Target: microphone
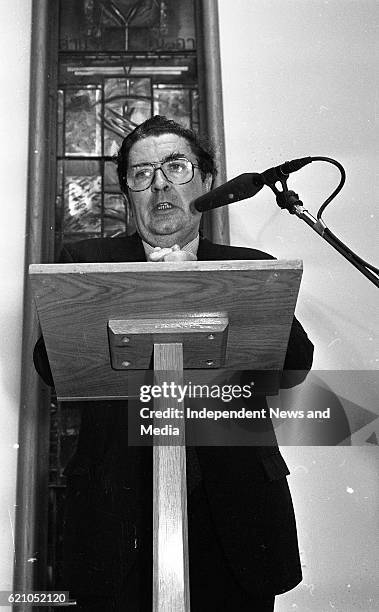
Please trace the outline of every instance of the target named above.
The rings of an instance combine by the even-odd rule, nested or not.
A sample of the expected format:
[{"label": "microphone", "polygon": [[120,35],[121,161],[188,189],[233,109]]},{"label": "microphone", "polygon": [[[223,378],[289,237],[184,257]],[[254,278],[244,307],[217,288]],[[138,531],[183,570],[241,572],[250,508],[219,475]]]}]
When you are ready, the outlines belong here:
[{"label": "microphone", "polygon": [[195,209],[199,212],[205,212],[221,206],[227,205],[233,202],[243,200],[254,196],[263,188],[264,184],[262,177],[259,173],[245,173],[206,193],[198,198],[193,202]]},{"label": "microphone", "polygon": [[298,170],[313,161],[314,157],[307,157],[285,162],[278,166],[269,169],[261,173],[244,173],[194,200],[193,205],[198,212],[205,212],[221,206],[227,205],[237,201],[243,200],[254,196],[262,189],[264,185],[271,187],[278,181],[288,178],[289,174]]}]

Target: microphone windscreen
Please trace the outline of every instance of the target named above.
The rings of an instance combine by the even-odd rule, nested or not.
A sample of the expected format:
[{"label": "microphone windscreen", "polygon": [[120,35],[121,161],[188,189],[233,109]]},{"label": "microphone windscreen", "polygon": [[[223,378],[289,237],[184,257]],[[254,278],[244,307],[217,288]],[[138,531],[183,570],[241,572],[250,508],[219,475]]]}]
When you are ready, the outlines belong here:
[{"label": "microphone windscreen", "polygon": [[261,190],[264,185],[264,181],[259,173],[245,173],[210,191],[196,199],[193,204],[195,208],[198,212],[203,212],[238,201],[252,197]]}]

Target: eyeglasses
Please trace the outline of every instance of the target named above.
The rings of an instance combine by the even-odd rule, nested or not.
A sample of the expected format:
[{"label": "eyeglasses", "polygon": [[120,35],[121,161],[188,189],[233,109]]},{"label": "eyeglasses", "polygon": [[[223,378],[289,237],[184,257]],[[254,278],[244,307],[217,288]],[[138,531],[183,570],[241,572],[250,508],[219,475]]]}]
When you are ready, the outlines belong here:
[{"label": "eyeglasses", "polygon": [[154,179],[155,173],[159,168],[167,180],[176,185],[186,184],[192,180],[194,175],[194,168],[199,167],[184,157],[170,160],[160,163],[145,163],[128,168],[126,178],[126,183],[130,190],[135,191],[143,191],[150,187]]}]

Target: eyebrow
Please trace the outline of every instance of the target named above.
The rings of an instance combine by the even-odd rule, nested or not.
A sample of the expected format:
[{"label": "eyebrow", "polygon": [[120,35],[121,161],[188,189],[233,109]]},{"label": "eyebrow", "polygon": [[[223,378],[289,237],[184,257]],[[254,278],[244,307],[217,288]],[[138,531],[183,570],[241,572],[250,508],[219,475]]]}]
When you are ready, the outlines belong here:
[{"label": "eyebrow", "polygon": [[172,152],[165,156],[161,161],[157,162],[151,162],[143,161],[145,162],[140,162],[131,166],[133,168],[135,168],[149,164],[162,164],[168,161],[172,161],[176,159],[181,159],[183,158],[188,159],[186,154],[178,152]]}]

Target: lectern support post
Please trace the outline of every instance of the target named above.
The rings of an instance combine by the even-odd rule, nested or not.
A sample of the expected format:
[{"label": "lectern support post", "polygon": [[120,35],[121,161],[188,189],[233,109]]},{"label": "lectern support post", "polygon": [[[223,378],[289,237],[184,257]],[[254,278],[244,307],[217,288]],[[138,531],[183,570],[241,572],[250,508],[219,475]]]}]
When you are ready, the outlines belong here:
[{"label": "lectern support post", "polygon": [[[175,436],[175,445],[169,445],[169,437],[165,437],[165,445],[155,445],[153,451],[153,596],[153,612],[190,612],[189,589],[187,513],[186,472],[185,430],[184,418],[167,420],[174,427],[178,426],[181,437]],[[182,385],[183,375],[183,346],[179,343],[169,343],[165,344],[154,344],[154,374],[155,384],[160,385],[167,380],[168,373],[171,381]],[[169,409],[183,411],[183,406],[175,398],[160,398],[154,402],[154,408],[161,410]]]}]

